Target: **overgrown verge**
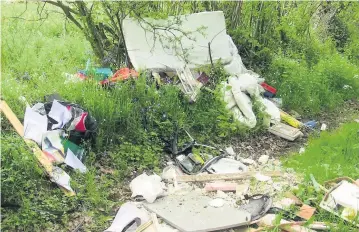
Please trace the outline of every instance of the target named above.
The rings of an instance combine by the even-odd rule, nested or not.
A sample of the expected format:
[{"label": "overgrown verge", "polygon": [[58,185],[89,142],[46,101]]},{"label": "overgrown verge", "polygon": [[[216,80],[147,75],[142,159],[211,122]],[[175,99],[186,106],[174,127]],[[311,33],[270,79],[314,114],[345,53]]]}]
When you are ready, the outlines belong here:
[{"label": "overgrown verge", "polygon": [[284,158],[283,165],[289,168],[293,168],[297,173],[301,173],[304,177],[305,182],[299,186],[298,190],[295,191],[295,194],[302,199],[304,203],[314,206],[319,211],[312,220],[338,224],[332,228],[331,231],[356,231],[357,228],[350,224],[320,208],[319,205],[324,195],[322,191],[317,192],[314,187],[310,179],[310,174],[312,174],[319,183],[322,184],[326,181],[345,176],[355,179],[359,178],[359,123],[354,122],[352,123],[348,123],[334,131],[330,132],[324,132],[318,137],[313,137],[309,140],[309,144],[304,153],[302,154],[290,154],[289,157]]},{"label": "overgrown verge", "polygon": [[[89,52],[89,45],[81,34],[72,28],[67,33],[58,21],[52,20],[42,22],[24,23],[16,19],[2,18],[2,22],[6,22],[3,28],[2,75],[2,96],[22,122],[26,104],[19,98],[24,96],[30,105],[44,101],[44,95],[57,93],[66,100],[77,103],[87,109],[98,120],[98,131],[96,144],[88,144],[85,164],[89,170],[85,175],[68,170],[72,178],[71,185],[78,194],[74,197],[68,198],[48,179],[36,163],[33,155],[27,148],[20,137],[14,133],[10,124],[2,114],[1,137],[2,168],[1,172],[2,186],[2,228],[11,231],[41,231],[47,228],[58,231],[71,230],[85,217],[93,218],[92,222],[86,224],[86,229],[93,231],[101,231],[109,224],[108,220],[122,202],[124,193],[122,182],[134,173],[149,170],[159,171],[163,154],[164,139],[168,140],[174,138],[174,133],[178,133],[180,145],[189,140],[184,130],[188,131],[194,138],[203,143],[214,144],[234,134],[246,135],[249,131],[236,122],[225,108],[220,92],[220,86],[213,85],[207,90],[201,92],[195,104],[191,104],[177,86],[169,85],[158,87],[144,71],[137,80],[129,80],[108,88],[99,86],[97,82],[91,80],[78,83],[67,83],[62,72],[74,72],[84,67],[87,58],[93,58]],[[228,78],[220,66],[216,66],[212,71],[204,67],[216,83]],[[260,131],[262,127],[258,126],[252,133]],[[261,112],[260,107],[256,107],[256,112]],[[22,36],[14,35],[20,31]]]},{"label": "overgrown verge", "polygon": [[[94,218],[84,226],[88,231],[102,231],[113,217],[111,215],[123,200],[123,191],[122,180],[134,171],[157,170],[160,164],[163,144],[162,138],[170,139],[175,130],[179,129],[182,144],[186,138],[185,129],[194,137],[205,144],[218,142],[233,135],[247,136],[249,131],[238,125],[226,111],[219,97],[219,90],[214,88],[212,92],[203,90],[196,104],[190,104],[176,86],[164,86],[158,89],[143,73],[139,80],[119,84],[109,89],[103,88],[91,81],[83,83],[64,83],[63,72],[73,73],[83,68],[88,58],[95,60],[88,42],[83,35],[71,24],[64,22],[58,14],[51,14],[46,21],[37,21],[36,7],[30,6],[27,12],[23,15],[24,5],[9,6],[8,10],[3,10],[2,23],[2,96],[22,121],[25,105],[18,98],[24,95],[29,103],[42,102],[44,95],[57,92],[65,99],[79,104],[88,109],[99,122],[99,129],[96,145],[89,146],[86,165],[90,171],[84,175],[71,172],[72,180],[71,184],[77,191],[77,196],[69,199],[53,184],[47,179],[22,141],[12,130],[6,119],[2,118],[1,144],[2,162],[1,172],[2,186],[2,229],[12,231],[40,231],[46,228],[58,231],[70,230],[79,224],[83,216]],[[228,21],[235,22],[229,29],[240,51],[246,65],[263,75],[270,83],[277,87],[286,107],[294,109],[305,115],[312,115],[324,110],[332,109],[346,99],[358,97],[358,83],[355,77],[358,73],[358,49],[357,26],[343,12],[337,18],[348,31],[346,40],[338,35],[332,35],[323,46],[317,35],[313,35],[316,39],[309,39],[307,31],[308,26],[307,9],[313,8],[313,3],[301,3],[292,11],[292,5],[276,8],[283,3],[243,2],[243,16],[233,20],[227,9],[235,9],[228,3],[220,3],[204,2],[205,8],[199,6],[197,10],[224,10]],[[212,76],[219,80],[225,77],[221,69],[217,68]],[[278,14],[277,9],[282,10],[279,18],[273,17]],[[259,127],[250,132],[261,132]],[[261,110],[256,105],[256,114]],[[309,188],[309,196],[314,195]],[[77,211],[84,215],[75,215]],[[23,20],[21,17],[35,21]],[[338,42],[330,39],[337,38]],[[348,6],[347,10],[354,10]]]}]

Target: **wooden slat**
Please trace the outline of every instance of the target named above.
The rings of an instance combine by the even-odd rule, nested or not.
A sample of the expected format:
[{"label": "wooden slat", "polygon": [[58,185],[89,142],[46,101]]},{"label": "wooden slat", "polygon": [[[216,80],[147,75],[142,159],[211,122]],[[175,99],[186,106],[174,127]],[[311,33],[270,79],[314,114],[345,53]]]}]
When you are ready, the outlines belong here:
[{"label": "wooden slat", "polygon": [[[50,178],[53,176],[52,173],[53,166],[49,159],[47,157],[38,146],[36,142],[32,141],[33,140],[23,138],[25,142],[30,149],[34,154],[36,158],[41,165],[44,169],[47,174]],[[1,101],[0,110],[1,110],[12,125],[18,134],[22,137],[24,136],[24,128],[22,124],[5,101]],[[65,193],[66,195],[71,196],[75,195],[75,193],[64,188],[60,186],[59,186]]]},{"label": "wooden slat", "polygon": [[[192,175],[185,175],[177,176],[177,181],[180,182],[201,182],[219,180],[231,180],[248,179],[253,177],[259,172],[243,172],[245,173],[241,173],[221,174],[212,174]],[[262,175],[274,177],[277,176],[281,176],[281,173],[278,171],[273,171],[269,172],[260,172]]]}]

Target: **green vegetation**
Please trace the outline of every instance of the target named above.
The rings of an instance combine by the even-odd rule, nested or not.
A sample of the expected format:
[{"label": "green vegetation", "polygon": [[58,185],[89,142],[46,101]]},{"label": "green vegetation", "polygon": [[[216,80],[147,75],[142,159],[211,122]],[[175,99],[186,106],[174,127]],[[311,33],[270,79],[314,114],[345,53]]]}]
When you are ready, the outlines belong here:
[{"label": "green vegetation", "polygon": [[[304,203],[309,204],[317,208],[318,212],[313,219],[315,221],[322,221],[330,223],[335,223],[338,225],[334,227],[333,226],[332,231],[355,231],[358,229],[343,220],[329,213],[324,210],[320,209],[319,205],[325,193],[315,191],[309,176],[313,174],[318,183],[323,185],[325,181],[331,180],[340,177],[346,176],[355,179],[359,178],[359,123],[347,123],[333,132],[322,132],[320,136],[311,138],[308,146],[303,154],[292,154],[284,159],[284,166],[292,168],[298,173],[304,175],[304,181],[295,192],[296,195],[302,199]],[[293,209],[294,212],[298,209]]]},{"label": "green vegetation", "polygon": [[354,178],[359,177],[359,124],[355,122],[353,123],[349,123],[332,132],[328,132],[326,131],[322,132],[319,138],[310,138],[308,146],[303,154],[292,154],[289,159],[285,163],[286,166],[293,168],[299,173],[304,173],[306,177],[306,180],[309,180],[309,174],[313,174],[316,179],[319,183],[342,176],[348,176]]},{"label": "green vegetation", "polygon": [[[182,144],[187,139],[184,129],[201,142],[208,144],[217,144],[234,135],[245,136],[263,131],[260,124],[253,130],[249,131],[234,121],[222,103],[218,85],[210,86],[211,91],[203,90],[195,104],[190,104],[177,87],[169,85],[157,88],[145,72],[138,79],[120,83],[110,88],[102,88],[92,81],[77,83],[65,83],[64,73],[73,73],[84,68],[88,59],[101,66],[103,58],[94,49],[88,30],[82,31],[64,16],[58,7],[46,5],[43,10],[49,14],[46,19],[38,20],[42,6],[34,3],[22,4],[2,4],[1,75],[2,99],[6,100],[22,122],[25,106],[18,97],[24,96],[30,104],[43,101],[44,94],[58,93],[65,99],[83,106],[97,119],[99,126],[96,144],[87,145],[87,158],[85,163],[90,172],[83,175],[69,170],[72,180],[71,185],[77,192],[76,197],[66,197],[54,184],[50,182],[36,163],[33,156],[2,115],[1,136],[1,199],[2,229],[9,231],[42,231],[46,228],[53,231],[69,231],[79,224],[85,215],[89,219],[84,226],[86,231],[102,231],[109,225],[115,210],[125,198],[126,191],[121,182],[131,174],[147,170],[159,171],[162,158],[163,139],[169,139],[177,130]],[[359,66],[358,2],[313,3],[315,2],[144,2],[145,7],[139,8],[143,16],[157,15],[164,18],[169,15],[214,10],[223,10],[226,17],[227,29],[237,46],[246,66],[261,74],[271,84],[277,88],[286,108],[293,109],[308,117],[323,111],[330,111],[347,99],[359,99]],[[319,181],[340,175],[358,176],[358,168],[353,166],[358,160],[357,125],[349,125],[335,132],[338,136],[325,133],[322,139],[312,141],[305,154],[293,157],[287,164],[307,173],[313,173]],[[110,23],[101,2],[94,2],[95,22]],[[227,77],[219,64],[213,69],[205,68],[215,79],[216,84]],[[254,105],[259,122],[263,116],[259,105]],[[328,166],[318,167],[325,151]],[[114,38],[105,51],[114,51]],[[121,3],[127,12],[131,9],[131,3]],[[120,3],[111,3],[109,8],[118,9]],[[119,54],[125,53],[123,45],[119,44]],[[309,188],[301,194],[314,195]],[[87,19],[76,16],[83,24]],[[318,15],[331,20],[318,20]],[[111,170],[107,174],[102,169]],[[319,164],[315,166],[312,158]],[[334,11],[334,15],[325,13]]]}]

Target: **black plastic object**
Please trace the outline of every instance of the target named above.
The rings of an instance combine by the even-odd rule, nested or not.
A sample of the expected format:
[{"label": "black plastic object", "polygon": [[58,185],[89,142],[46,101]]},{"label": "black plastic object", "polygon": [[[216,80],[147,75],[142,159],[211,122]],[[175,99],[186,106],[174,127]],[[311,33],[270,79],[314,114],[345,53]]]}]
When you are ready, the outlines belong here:
[{"label": "black plastic object", "polygon": [[271,197],[267,195],[257,194],[249,197],[247,195],[246,199],[250,200],[249,201],[248,203],[240,206],[239,209],[245,210],[246,211],[251,214],[251,221],[257,220],[263,216],[268,212],[272,205],[273,201]]},{"label": "black plastic object", "polygon": [[[61,104],[67,107],[67,106],[71,106],[71,110],[72,118],[63,128],[69,135],[69,136],[68,140],[78,145],[79,145],[84,141],[90,141],[91,143],[95,143],[95,139],[97,134],[97,122],[95,118],[91,116],[91,114],[85,109],[79,105],[74,103],[63,101],[57,101]],[[87,112],[88,114],[84,122],[86,129],[84,132],[75,130],[68,130],[69,127],[74,118],[78,117],[79,112]],[[47,115],[50,111],[52,106],[52,102],[47,102],[43,104]],[[57,122],[48,117],[48,130],[51,130],[53,124],[56,124]]]},{"label": "black plastic object", "polygon": [[306,220],[290,212],[280,208],[276,207],[271,207],[268,212],[268,213],[275,214],[280,214],[284,219],[292,221],[304,221]]}]

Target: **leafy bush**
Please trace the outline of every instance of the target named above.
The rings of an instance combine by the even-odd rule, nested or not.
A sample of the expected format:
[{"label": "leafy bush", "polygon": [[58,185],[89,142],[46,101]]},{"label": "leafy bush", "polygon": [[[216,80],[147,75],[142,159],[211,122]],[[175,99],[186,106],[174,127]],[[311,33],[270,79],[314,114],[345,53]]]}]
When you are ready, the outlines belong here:
[{"label": "leafy bush", "polygon": [[319,138],[313,137],[309,140],[309,145],[303,154],[293,154],[285,159],[285,166],[293,168],[299,173],[303,173],[308,181],[309,179],[309,174],[313,174],[317,181],[321,183],[325,181],[333,179],[339,176],[348,176],[353,178],[357,178],[359,174],[359,142],[359,123],[353,122],[354,123],[349,123],[334,131],[330,132],[323,131]]},{"label": "leafy bush", "polygon": [[293,109],[306,115],[313,115],[325,110],[332,110],[345,100],[358,98],[359,94],[359,80],[357,77],[359,70],[356,66],[352,64],[345,58],[338,54],[330,57],[324,57],[310,69],[305,63],[286,58],[280,57],[275,60],[268,75],[268,81],[278,88],[278,95],[283,98],[283,103],[286,108]]}]

